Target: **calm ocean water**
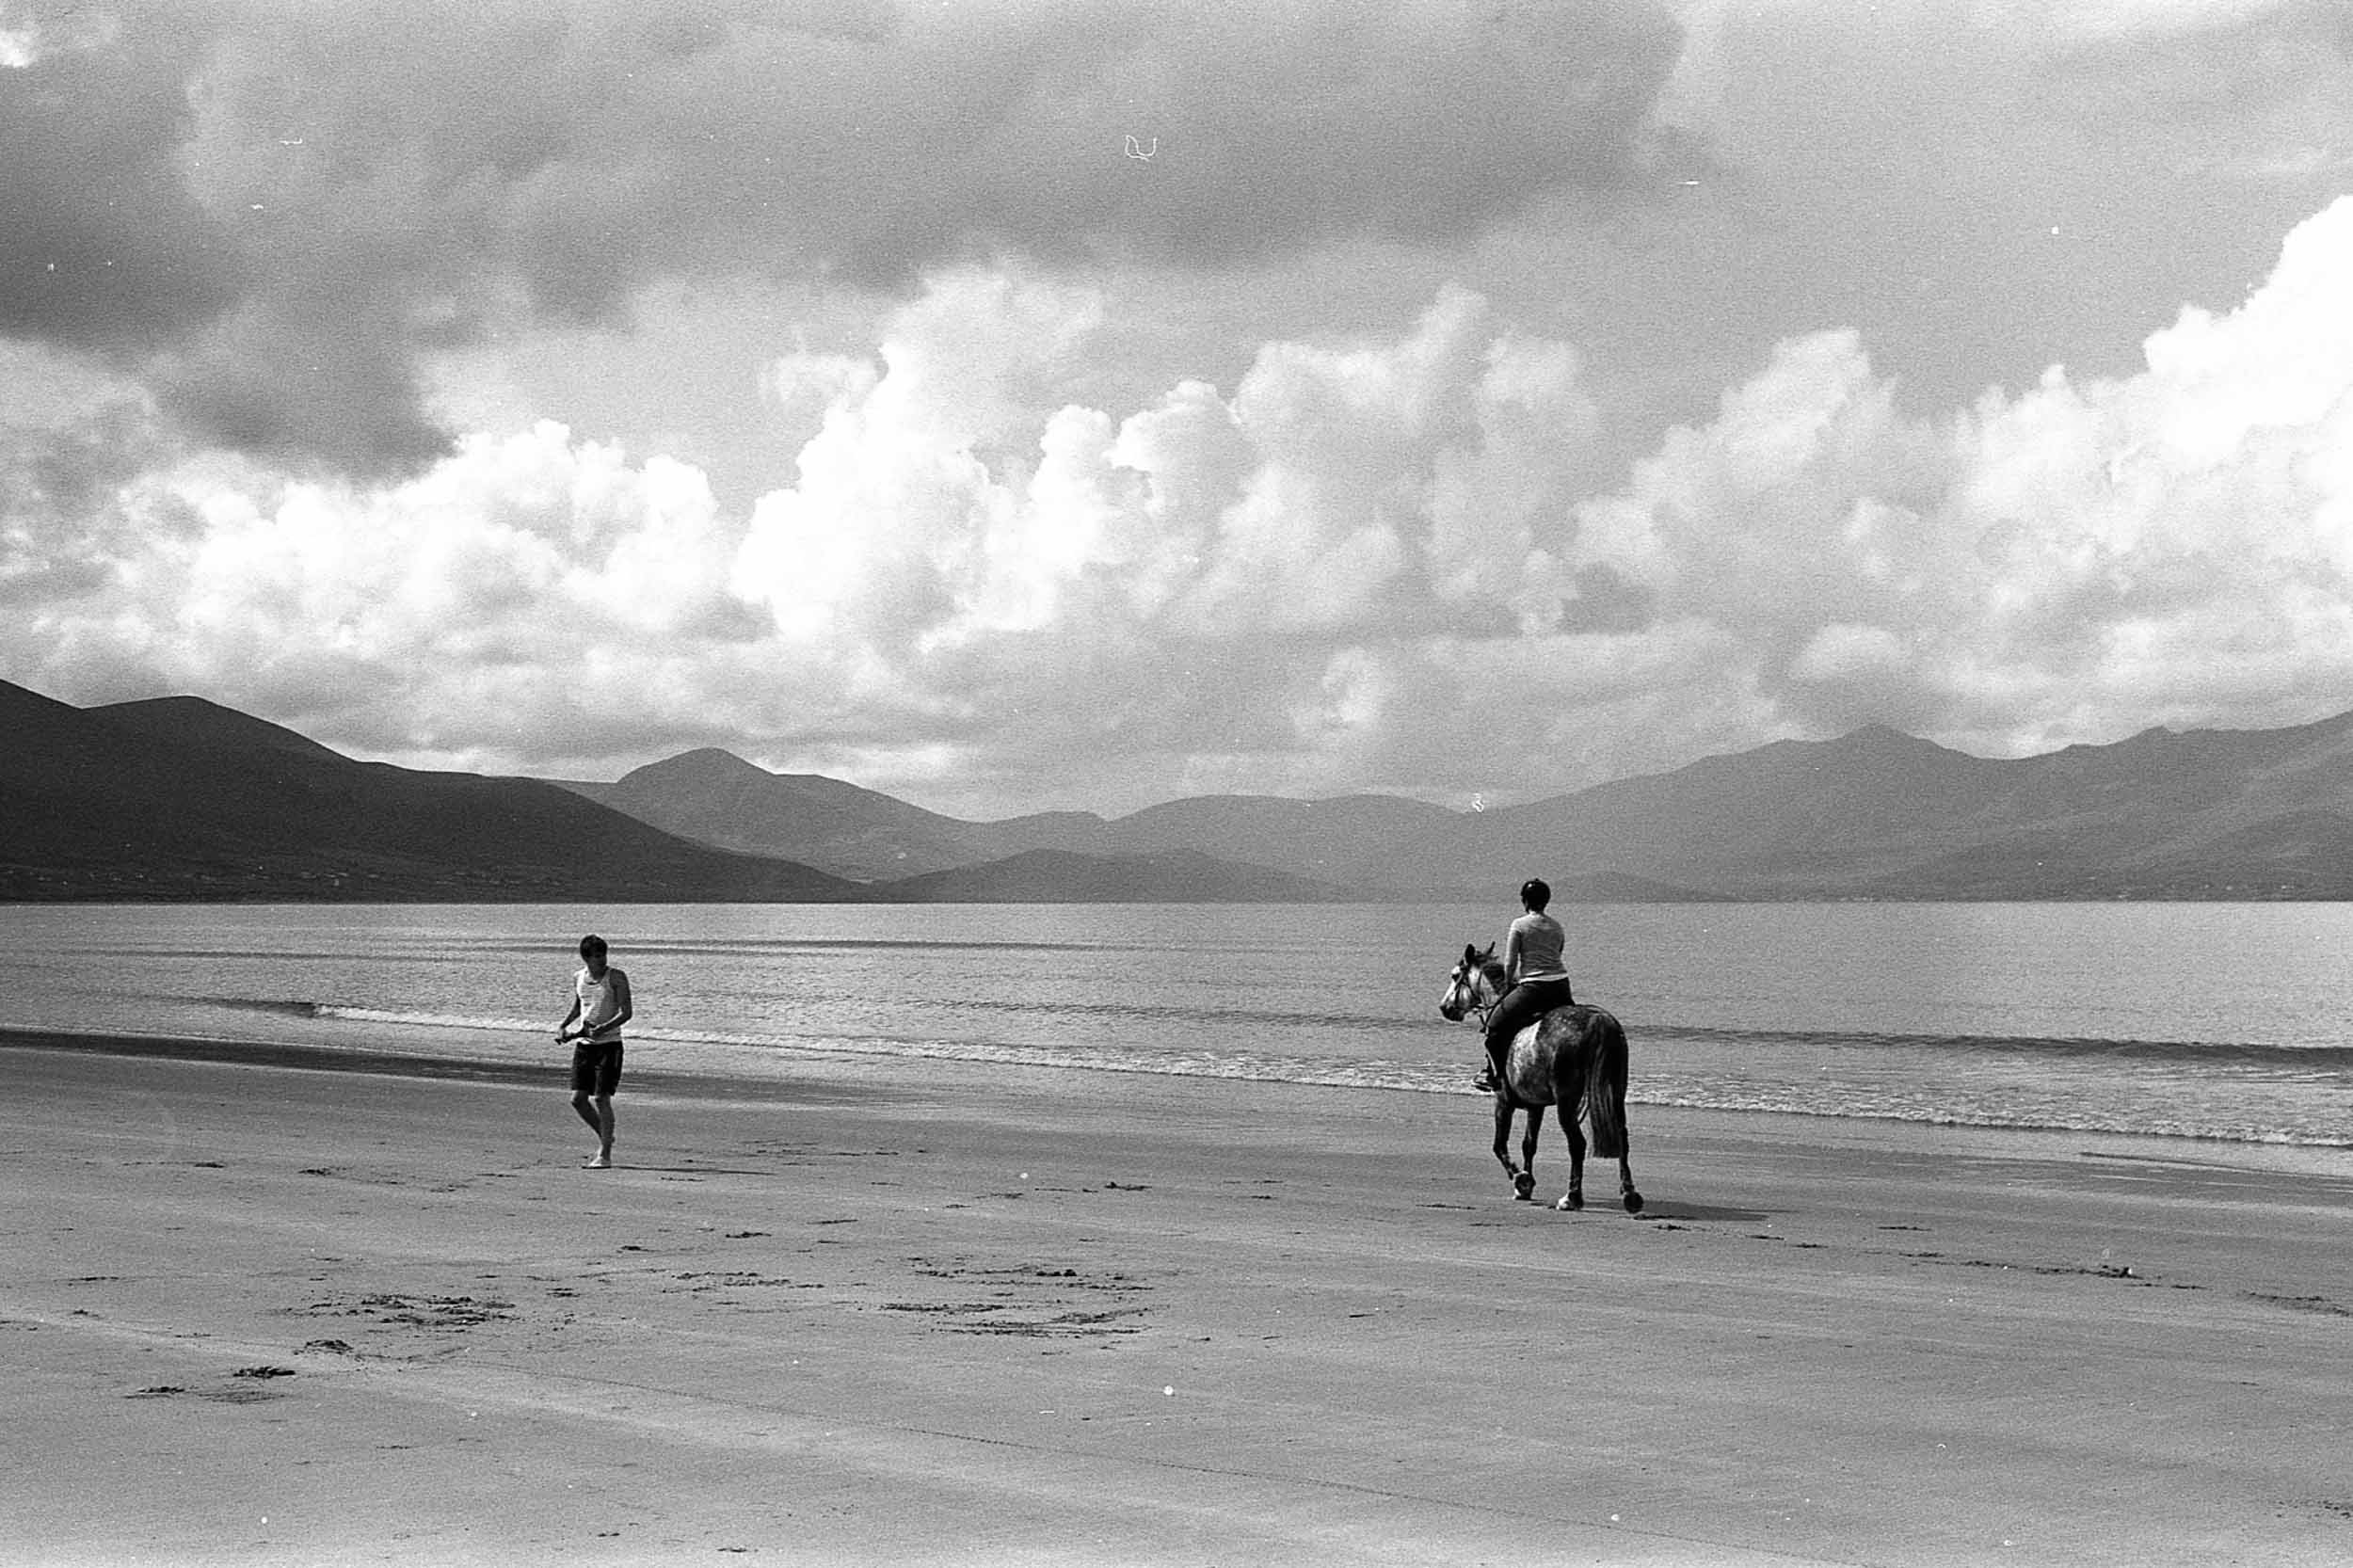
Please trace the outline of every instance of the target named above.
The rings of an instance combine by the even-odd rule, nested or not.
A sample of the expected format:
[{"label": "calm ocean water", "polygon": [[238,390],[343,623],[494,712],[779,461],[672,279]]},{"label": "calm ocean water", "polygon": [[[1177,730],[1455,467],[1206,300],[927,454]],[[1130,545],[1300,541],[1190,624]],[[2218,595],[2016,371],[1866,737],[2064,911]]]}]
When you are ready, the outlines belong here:
[{"label": "calm ocean water", "polygon": [[[0,906],[0,941],[14,960],[0,993],[0,1026],[300,1043],[561,1065],[550,1034],[568,1004],[577,936],[602,931],[638,993],[632,1064],[708,1074],[773,1074],[808,1056],[949,1057],[1078,1072],[1167,1074],[1417,1092],[1468,1093],[1477,1033],[1436,1016],[1444,974],[1465,942],[1497,940],[1513,908],[1497,906]],[[1616,905],[1561,908],[1578,997],[1617,1012],[1633,1043],[1632,1099],[1641,1103],[2353,1148],[2352,904],[1955,904]]]}]

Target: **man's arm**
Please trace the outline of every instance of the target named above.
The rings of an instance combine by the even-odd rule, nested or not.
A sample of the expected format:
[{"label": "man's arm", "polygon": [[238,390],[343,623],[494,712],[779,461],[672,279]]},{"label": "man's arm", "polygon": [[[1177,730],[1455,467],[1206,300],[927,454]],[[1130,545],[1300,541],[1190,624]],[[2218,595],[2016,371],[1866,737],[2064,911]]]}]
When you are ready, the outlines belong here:
[{"label": "man's arm", "polygon": [[568,1032],[573,1021],[580,1016],[582,1009],[581,1000],[576,993],[569,1009],[558,1028],[556,1039],[559,1044],[568,1039]]},{"label": "man's arm", "polygon": [[617,1002],[617,1009],[614,1016],[608,1020],[606,1027],[616,1030],[627,1024],[633,1016],[633,1000],[629,980],[624,970],[614,967],[609,971],[613,986],[613,993]]}]

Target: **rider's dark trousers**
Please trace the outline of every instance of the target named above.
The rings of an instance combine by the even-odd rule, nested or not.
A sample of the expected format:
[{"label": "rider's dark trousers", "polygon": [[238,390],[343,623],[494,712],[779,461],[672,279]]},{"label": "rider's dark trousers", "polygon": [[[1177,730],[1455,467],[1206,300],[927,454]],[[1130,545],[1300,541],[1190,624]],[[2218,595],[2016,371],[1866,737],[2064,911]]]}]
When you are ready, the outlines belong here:
[{"label": "rider's dark trousers", "polygon": [[1514,1036],[1529,1024],[1555,1007],[1573,1004],[1570,982],[1565,979],[1522,982],[1504,996],[1490,1016],[1485,1039],[1486,1049],[1498,1080],[1502,1078],[1505,1056]]}]

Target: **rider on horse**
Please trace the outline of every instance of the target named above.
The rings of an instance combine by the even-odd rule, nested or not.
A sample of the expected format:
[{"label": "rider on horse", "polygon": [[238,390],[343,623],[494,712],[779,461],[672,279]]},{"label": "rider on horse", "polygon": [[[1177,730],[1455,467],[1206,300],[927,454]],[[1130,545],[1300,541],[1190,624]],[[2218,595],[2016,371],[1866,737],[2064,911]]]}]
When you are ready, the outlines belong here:
[{"label": "rider on horse", "polygon": [[1519,1032],[1554,1008],[1574,1003],[1569,978],[1561,962],[1566,936],[1560,923],[1545,912],[1550,897],[1549,886],[1540,878],[1529,878],[1519,891],[1525,912],[1510,925],[1503,962],[1506,992],[1489,1016],[1485,1038],[1489,1064],[1476,1083],[1477,1088],[1492,1092],[1499,1086],[1506,1053]]}]

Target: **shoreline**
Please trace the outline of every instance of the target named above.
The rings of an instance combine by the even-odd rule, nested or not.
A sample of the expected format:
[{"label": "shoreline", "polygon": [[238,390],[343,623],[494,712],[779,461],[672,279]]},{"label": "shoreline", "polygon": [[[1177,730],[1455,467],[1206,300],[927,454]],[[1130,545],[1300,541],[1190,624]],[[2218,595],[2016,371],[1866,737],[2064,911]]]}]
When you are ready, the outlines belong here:
[{"label": "shoreline", "polygon": [[[37,1051],[104,1058],[141,1059],[228,1066],[468,1082],[543,1089],[563,1087],[568,1080],[568,1057],[552,1056],[544,1063],[367,1049],[339,1046],[161,1034],[149,1035],[0,1026],[0,1052]],[[692,1095],[700,1090],[710,1097],[786,1097],[794,1081],[788,1079],[735,1078],[642,1068],[630,1064],[629,1084],[643,1094]]]},{"label": "shoreline", "polygon": [[[1017,1082],[1047,1096],[1100,1096],[1095,1085],[1104,1075],[1162,1086],[1143,1092],[1182,1095],[1184,1085],[1210,1085],[1209,1092],[1419,1097],[1477,1107],[1481,1127],[1488,1114],[1484,1095],[1405,1085],[1372,1085],[1081,1064],[1059,1065],[859,1051],[798,1053],[757,1074],[640,1065],[664,1047],[652,1042],[627,1068],[627,1092],[695,1099],[770,1101],[820,1095],[858,1096],[857,1084],[914,1073],[991,1088]],[[1931,1119],[1857,1112],[1695,1105],[1629,1098],[1630,1112],[1639,1120],[1670,1119],[1739,1127],[1796,1123],[1811,1130],[1787,1139],[1846,1141],[1837,1128],[1855,1128],[1862,1139],[1899,1139],[1910,1133],[1980,1148],[2035,1149],[2039,1141],[2094,1144],[2121,1158],[2170,1158],[2194,1162],[2202,1155],[2235,1167],[2322,1175],[2353,1168],[2353,1141],[2324,1143]],[[376,1050],[337,1045],[0,1026],[0,1051],[37,1050],[562,1089],[568,1061],[552,1053],[543,1061]],[[1548,1120],[1544,1142],[1557,1146],[1560,1128]]]},{"label": "shoreline", "polygon": [[[620,1094],[619,1169],[590,1174],[558,1068],[485,1080],[378,1074],[10,1045],[0,1129],[0,1334],[9,1343],[20,1463],[0,1479],[12,1551],[40,1565],[707,1560],[720,1551],[860,1565],[1561,1562],[1574,1564],[2341,1563],[2353,1496],[2341,1451],[2353,1400],[2338,1371],[2353,1335],[2353,1160],[2308,1174],[2080,1147],[2078,1139],[1730,1112],[1649,1111],[1633,1127],[1642,1215],[1619,1210],[1614,1169],[1591,1171],[1585,1213],[1511,1201],[1481,1107],[1454,1097],[1167,1079],[1115,1096],[1072,1073],[1011,1075],[899,1058],[814,1062],[777,1086],[713,1096],[633,1076]],[[1556,1128],[1538,1152],[1539,1196],[1558,1195],[1566,1159]]]}]

